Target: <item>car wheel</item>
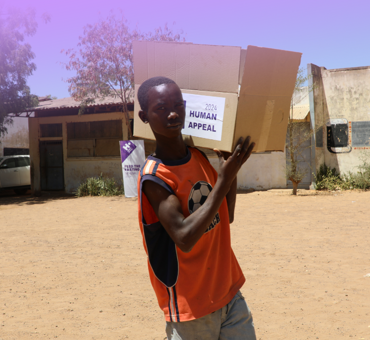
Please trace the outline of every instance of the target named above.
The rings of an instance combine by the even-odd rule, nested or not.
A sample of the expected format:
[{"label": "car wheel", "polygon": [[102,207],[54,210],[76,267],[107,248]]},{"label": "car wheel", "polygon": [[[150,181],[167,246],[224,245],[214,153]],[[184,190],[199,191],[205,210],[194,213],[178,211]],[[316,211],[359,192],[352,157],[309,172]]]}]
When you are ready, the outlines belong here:
[{"label": "car wheel", "polygon": [[15,193],[19,195],[22,195],[26,194],[26,193],[28,189],[14,189]]}]

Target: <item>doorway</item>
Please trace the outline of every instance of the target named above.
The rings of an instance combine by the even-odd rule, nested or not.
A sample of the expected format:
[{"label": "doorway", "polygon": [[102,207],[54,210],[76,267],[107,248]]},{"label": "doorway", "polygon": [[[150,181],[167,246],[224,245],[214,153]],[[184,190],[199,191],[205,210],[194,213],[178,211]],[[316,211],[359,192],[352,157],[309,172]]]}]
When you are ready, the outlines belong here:
[{"label": "doorway", "polygon": [[40,166],[41,186],[41,190],[47,191],[52,190],[64,190],[64,180],[63,157],[63,148],[62,141],[40,141]]}]

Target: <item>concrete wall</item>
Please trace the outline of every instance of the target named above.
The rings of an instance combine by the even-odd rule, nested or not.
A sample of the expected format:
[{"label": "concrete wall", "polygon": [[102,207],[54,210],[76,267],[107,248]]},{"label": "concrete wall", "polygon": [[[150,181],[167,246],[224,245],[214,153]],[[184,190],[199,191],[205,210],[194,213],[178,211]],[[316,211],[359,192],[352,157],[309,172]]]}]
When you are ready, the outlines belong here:
[{"label": "concrete wall", "polygon": [[[353,68],[328,70],[323,67],[319,67],[310,63],[308,67],[313,87],[312,100],[310,109],[316,127],[323,126],[322,132],[323,142],[322,147],[316,145],[315,150],[315,159],[316,169],[319,169],[320,165],[324,163],[330,167],[334,167],[342,173],[350,171],[356,172],[362,157],[370,157],[370,145],[367,147],[357,147],[352,144],[352,127],[353,122],[370,122],[370,67]],[[349,126],[349,148],[337,153],[330,153],[327,147],[327,133],[326,124],[329,120],[338,119],[347,119]],[[370,139],[370,131],[365,130]]]},{"label": "concrete wall", "polygon": [[[270,152],[272,153],[260,154],[252,154],[245,164],[243,165],[238,174],[238,189],[245,189],[264,190],[282,188],[287,188],[286,171],[286,152]],[[218,158],[210,158],[210,161],[216,170],[218,170]]]},{"label": "concrete wall", "polygon": [[22,117],[13,117],[13,125],[6,125],[8,132],[5,136],[0,138],[0,156],[3,156],[4,152],[4,148],[29,148],[28,122],[28,118]]},{"label": "concrete wall", "polygon": [[[36,196],[41,192],[40,169],[40,163],[39,144],[40,140],[63,140],[64,180],[65,191],[72,194],[87,177],[99,176],[102,172],[103,176],[114,177],[118,183],[122,183],[122,170],[120,157],[79,157],[67,158],[67,123],[74,122],[104,121],[122,119],[123,140],[127,139],[127,128],[125,122],[124,114],[120,112],[113,112],[115,113],[90,114],[71,116],[46,117],[42,118],[29,118],[29,125],[30,146],[31,168],[31,183],[32,191]],[[63,135],[61,138],[40,138],[40,124],[55,124],[62,123]]]}]

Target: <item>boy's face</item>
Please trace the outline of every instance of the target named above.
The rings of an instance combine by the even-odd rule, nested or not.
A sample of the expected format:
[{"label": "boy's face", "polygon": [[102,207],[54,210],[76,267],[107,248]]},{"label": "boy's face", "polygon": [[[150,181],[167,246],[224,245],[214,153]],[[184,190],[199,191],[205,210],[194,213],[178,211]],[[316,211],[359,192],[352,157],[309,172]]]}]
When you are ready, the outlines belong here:
[{"label": "boy's face", "polygon": [[185,109],[181,91],[177,85],[172,83],[173,84],[164,84],[151,88],[148,93],[148,109],[146,113],[142,111],[139,113],[142,120],[147,120],[149,123],[154,134],[164,136],[169,138],[176,137],[181,134],[181,131],[183,127],[185,118]]}]

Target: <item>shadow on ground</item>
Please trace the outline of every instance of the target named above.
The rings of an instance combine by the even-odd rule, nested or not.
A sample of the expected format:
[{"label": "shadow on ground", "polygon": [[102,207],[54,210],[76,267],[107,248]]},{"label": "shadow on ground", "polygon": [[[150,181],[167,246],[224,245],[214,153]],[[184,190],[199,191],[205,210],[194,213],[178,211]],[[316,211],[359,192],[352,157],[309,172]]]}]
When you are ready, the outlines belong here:
[{"label": "shadow on ground", "polygon": [[297,194],[296,196],[292,194],[292,189],[277,189],[259,190],[249,189],[245,190],[241,189],[237,189],[237,194],[248,194],[253,193],[259,195],[259,194],[266,195],[272,195],[270,194],[281,196],[290,196],[295,197],[300,196],[304,196],[333,195],[342,194],[342,192],[340,191],[317,190],[303,189],[299,189],[297,190]]},{"label": "shadow on ground", "polygon": [[247,194],[252,193],[257,191],[253,189],[252,189],[237,189],[237,194]]},{"label": "shadow on ground", "polygon": [[66,194],[65,192],[55,191],[42,192],[41,195],[37,197],[32,195],[30,191],[23,195],[15,194],[13,190],[0,190],[0,206],[11,205],[22,205],[27,204],[25,205],[41,204],[55,200],[74,199],[77,197],[71,194]]}]

